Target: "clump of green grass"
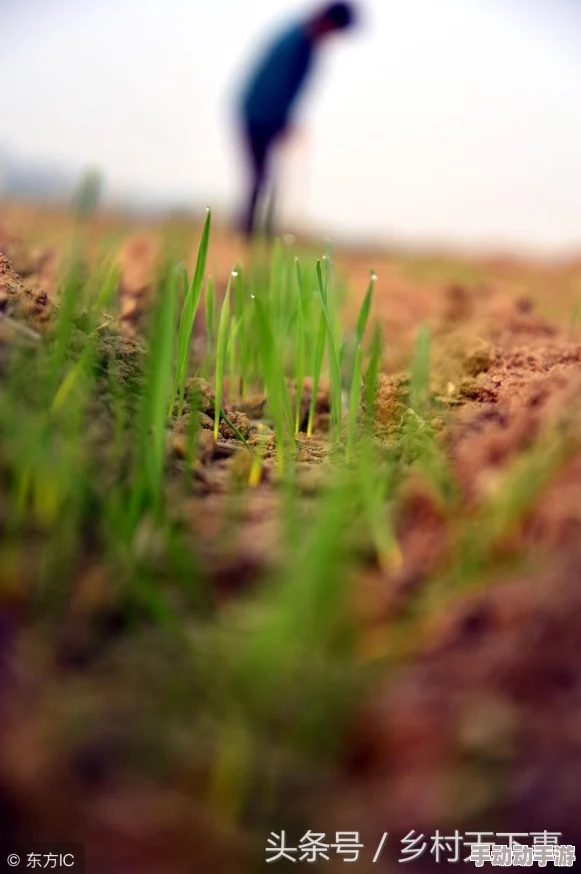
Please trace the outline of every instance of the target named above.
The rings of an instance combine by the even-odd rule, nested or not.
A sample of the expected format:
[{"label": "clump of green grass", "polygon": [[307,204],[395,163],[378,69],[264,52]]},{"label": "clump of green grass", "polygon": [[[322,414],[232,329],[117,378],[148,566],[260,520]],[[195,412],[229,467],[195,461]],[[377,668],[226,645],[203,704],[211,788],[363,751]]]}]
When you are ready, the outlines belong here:
[{"label": "clump of green grass", "polygon": [[219,322],[216,349],[216,365],[215,369],[216,391],[214,437],[215,441],[218,437],[223,389],[228,351],[230,316],[230,298],[231,276],[228,283],[224,299],[222,304]]},{"label": "clump of green grass", "polygon": [[331,378],[330,382],[331,390],[331,407],[334,414],[334,420],[337,436],[340,434],[342,418],[342,390],[340,362],[335,340],[335,334],[328,307],[327,284],[323,279],[320,260],[317,264],[317,275],[321,300],[322,313],[326,330]]},{"label": "clump of green grass", "polygon": [[206,353],[204,371],[204,375],[207,380],[210,376],[210,369],[214,354],[214,333],[215,327],[214,323],[215,303],[215,296],[214,283],[211,276],[207,279],[205,291],[206,340]]},{"label": "clump of green grass", "polygon": [[305,318],[303,298],[304,295],[302,274],[299,259],[295,260],[296,267],[297,287],[297,299],[296,322],[295,330],[296,332],[296,362],[295,375],[296,385],[295,408],[295,434],[299,433],[301,421],[301,401],[304,387],[306,346],[305,325]]},{"label": "clump of green grass", "polygon": [[431,341],[429,331],[423,325],[418,332],[411,368],[407,406],[401,423],[399,436],[401,451],[406,462],[416,464],[445,503],[452,505],[457,497],[457,490],[453,475],[447,458],[432,424],[432,420],[437,412],[430,388],[431,372]]},{"label": "clump of green grass", "polygon": [[[372,270],[367,291],[362,303],[358,317],[356,329],[352,371],[350,377],[349,403],[346,454],[347,462],[352,459],[355,445],[356,433],[356,427],[359,416],[362,390],[362,370],[363,350],[362,345],[368,322],[371,309],[374,286],[376,281],[376,274]],[[381,338],[376,332],[371,348],[367,379],[371,394],[370,404],[373,408],[373,403],[379,363],[379,357],[381,353]],[[373,423],[373,418],[366,423]]]}]

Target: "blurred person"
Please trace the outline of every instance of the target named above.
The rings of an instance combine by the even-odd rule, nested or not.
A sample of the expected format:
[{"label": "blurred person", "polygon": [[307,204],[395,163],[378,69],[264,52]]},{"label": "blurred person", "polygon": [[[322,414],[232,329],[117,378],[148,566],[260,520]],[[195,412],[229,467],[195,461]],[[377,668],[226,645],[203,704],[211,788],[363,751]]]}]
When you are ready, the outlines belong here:
[{"label": "blurred person", "polygon": [[297,100],[312,73],[319,48],[331,35],[351,28],[357,23],[357,9],[351,2],[337,2],[325,5],[306,19],[292,24],[281,33],[260,57],[242,90],[239,112],[244,146],[249,168],[249,190],[245,208],[241,221],[241,231],[249,237],[257,231],[257,216],[268,192],[269,200],[265,229],[269,236],[273,231],[274,203],[274,188],[271,169],[274,147],[284,140],[288,140],[292,131],[291,117]]}]

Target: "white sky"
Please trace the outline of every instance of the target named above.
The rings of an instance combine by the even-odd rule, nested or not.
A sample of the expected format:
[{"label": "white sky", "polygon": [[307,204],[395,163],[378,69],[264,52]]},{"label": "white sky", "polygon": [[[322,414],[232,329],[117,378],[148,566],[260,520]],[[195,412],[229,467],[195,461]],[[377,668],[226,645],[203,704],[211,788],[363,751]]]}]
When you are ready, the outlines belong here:
[{"label": "white sky", "polygon": [[[330,234],[336,231],[421,242],[560,247],[581,245],[581,2],[571,0],[361,0],[366,22],[357,35],[343,39],[327,50],[317,80],[300,112],[309,139],[287,164],[286,207]],[[239,162],[232,134],[229,101],[254,47],[287,12],[302,12],[305,4],[277,0],[0,0],[0,145],[23,157],[55,160],[74,167],[95,163],[105,172],[108,188],[171,196],[201,204],[233,206],[240,192]]]}]

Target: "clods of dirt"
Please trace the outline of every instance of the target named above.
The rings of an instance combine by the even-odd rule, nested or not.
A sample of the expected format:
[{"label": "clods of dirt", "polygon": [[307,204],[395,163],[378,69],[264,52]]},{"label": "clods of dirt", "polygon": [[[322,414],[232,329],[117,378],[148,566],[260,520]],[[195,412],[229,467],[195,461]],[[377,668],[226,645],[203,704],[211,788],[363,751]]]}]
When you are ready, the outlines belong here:
[{"label": "clods of dirt", "polygon": [[120,272],[119,289],[119,302],[122,332],[126,335],[132,337],[143,331],[148,310],[151,304],[152,296],[158,276],[158,272],[162,256],[160,241],[156,235],[136,234],[125,241],[118,254],[117,261]]},{"label": "clods of dirt", "polygon": [[439,829],[518,831],[555,830],[563,833],[567,843],[579,844],[581,834],[577,814],[581,773],[579,730],[581,723],[581,636],[579,628],[581,558],[577,554],[543,570],[534,570],[498,584],[490,591],[463,599],[447,613],[430,619],[431,635],[420,656],[376,691],[354,728],[346,762],[365,762],[365,770],[350,774],[352,813],[360,806],[369,829],[386,823],[403,837],[411,827],[429,834]]},{"label": "clods of dirt", "polygon": [[472,317],[474,312],[474,292],[464,285],[456,284],[452,284],[445,289],[445,302],[443,316],[444,323],[449,325],[466,321]]},{"label": "clods of dirt", "polygon": [[392,376],[385,374],[379,374],[375,400],[375,415],[376,425],[381,429],[391,429],[399,425],[406,409],[404,401],[409,383],[409,377],[401,375]]},{"label": "clods of dirt", "polygon": [[0,253],[0,318],[7,317],[17,321],[38,332],[46,331],[53,312],[53,307],[45,291],[33,291],[14,270],[11,263],[6,256]]},{"label": "clods of dirt", "polygon": [[488,341],[482,337],[462,329],[447,333],[440,343],[435,344],[432,362],[432,378],[436,390],[442,393],[447,392],[449,384],[458,385],[462,379],[476,377],[490,368],[494,360],[495,353],[494,346]]},{"label": "clods of dirt", "polygon": [[[330,385],[327,379],[323,378],[318,382],[314,410],[313,430],[326,432],[329,428],[330,414]],[[300,405],[299,431],[306,432],[314,388],[314,380],[306,377],[303,382]],[[290,393],[291,405],[295,408],[296,403],[297,389],[296,385],[292,384]]]}]

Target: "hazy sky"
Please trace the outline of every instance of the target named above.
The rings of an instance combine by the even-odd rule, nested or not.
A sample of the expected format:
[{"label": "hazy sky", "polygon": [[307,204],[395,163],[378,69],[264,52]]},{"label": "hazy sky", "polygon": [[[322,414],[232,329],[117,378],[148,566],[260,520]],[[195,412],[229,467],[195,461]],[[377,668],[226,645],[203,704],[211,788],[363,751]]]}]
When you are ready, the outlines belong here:
[{"label": "hazy sky", "polygon": [[[552,247],[581,244],[581,2],[569,0],[362,0],[365,23],[356,36],[342,39],[325,52],[316,81],[299,114],[309,136],[286,163],[286,212],[314,223],[328,233],[337,231],[422,242],[428,240]],[[105,172],[109,190],[124,189],[217,205],[233,205],[240,192],[240,172],[230,110],[232,94],[257,44],[289,13],[299,13],[311,6],[278,0],[0,0],[0,145],[29,158],[49,158],[71,165],[98,164]]]}]

